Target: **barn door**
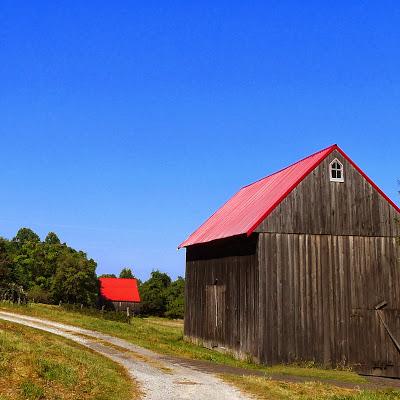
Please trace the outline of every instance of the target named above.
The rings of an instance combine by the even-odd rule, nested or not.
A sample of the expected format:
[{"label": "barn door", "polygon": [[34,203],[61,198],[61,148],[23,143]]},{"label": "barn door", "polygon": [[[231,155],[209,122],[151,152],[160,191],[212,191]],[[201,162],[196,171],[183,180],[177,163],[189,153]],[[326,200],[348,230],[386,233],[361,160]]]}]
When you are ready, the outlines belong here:
[{"label": "barn door", "polygon": [[225,301],[226,285],[221,285],[216,284],[212,285],[206,285],[206,320],[207,338],[211,341],[213,346],[217,346],[218,342],[223,341],[225,334],[225,325],[224,321],[225,311]]},{"label": "barn door", "polygon": [[365,244],[360,243],[361,248],[366,256],[353,258],[356,264],[351,266],[357,272],[352,280],[351,289],[352,306],[351,321],[351,361],[355,363],[361,373],[389,377],[400,377],[400,334],[399,277],[399,272],[394,258],[388,252],[388,248],[380,238],[364,238]]}]

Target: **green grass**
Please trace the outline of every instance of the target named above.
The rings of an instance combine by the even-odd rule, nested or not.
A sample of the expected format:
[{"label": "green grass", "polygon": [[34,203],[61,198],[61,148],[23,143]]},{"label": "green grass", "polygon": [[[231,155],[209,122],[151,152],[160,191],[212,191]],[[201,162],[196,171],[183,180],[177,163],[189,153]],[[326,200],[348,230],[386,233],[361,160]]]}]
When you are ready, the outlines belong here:
[{"label": "green grass", "polygon": [[222,379],[235,386],[242,391],[251,395],[256,399],[261,400],[308,400],[312,399],[331,400],[396,400],[400,399],[400,391],[389,390],[381,391],[368,391],[364,390],[343,388],[328,384],[319,382],[312,382],[298,383],[278,381],[260,377],[250,376],[221,375]]},{"label": "green grass", "polygon": [[207,349],[187,342],[183,340],[183,329],[182,322],[168,320],[160,318],[134,318],[130,324],[108,320],[71,311],[67,311],[57,306],[53,306],[37,304],[30,304],[26,306],[20,306],[7,303],[0,303],[0,308],[11,311],[44,318],[106,333],[121,338],[138,345],[163,354],[210,361],[221,364],[262,371],[268,374],[280,374],[301,376],[314,379],[333,380],[354,383],[364,383],[366,379],[351,371],[318,368],[312,365],[307,366],[291,365],[279,365],[268,367],[258,365],[248,361],[237,360],[230,355]]},{"label": "green grass", "polygon": [[0,320],[0,400],[41,400],[45,399],[54,400],[125,400],[139,398],[140,392],[129,377],[124,369],[110,360],[66,339],[16,324]]}]

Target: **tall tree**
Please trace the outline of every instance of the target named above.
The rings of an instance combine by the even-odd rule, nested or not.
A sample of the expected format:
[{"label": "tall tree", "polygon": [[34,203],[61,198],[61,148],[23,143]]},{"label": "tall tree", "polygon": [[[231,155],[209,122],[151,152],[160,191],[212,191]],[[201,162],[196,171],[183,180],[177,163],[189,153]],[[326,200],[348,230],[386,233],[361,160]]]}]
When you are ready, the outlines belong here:
[{"label": "tall tree", "polygon": [[5,284],[7,284],[12,281],[12,265],[9,252],[9,247],[8,241],[2,238],[0,238],[0,286],[5,286]]},{"label": "tall tree", "polygon": [[70,251],[65,251],[60,257],[56,273],[53,279],[51,291],[52,291],[52,297],[56,302],[60,301],[70,303],[81,303],[85,305],[93,305],[96,303],[98,290],[98,282],[95,270],[97,265],[95,261],[87,258],[86,254],[82,252]]},{"label": "tall tree", "polygon": [[119,278],[132,278],[130,279],[134,278],[134,276],[131,269],[129,268],[123,268],[120,273]]},{"label": "tall tree", "polygon": [[18,243],[22,243],[31,242],[36,243],[40,242],[40,238],[32,229],[24,227],[19,229],[16,235],[12,240]]},{"label": "tall tree", "polygon": [[165,316],[169,318],[184,318],[184,300],[185,282],[183,278],[179,276],[166,290],[166,309]]},{"label": "tall tree", "polygon": [[76,251],[65,244],[61,244],[60,240],[54,232],[50,232],[42,243],[37,234],[28,228],[21,228],[12,240],[0,239],[0,283],[3,287],[2,293],[15,293],[15,288],[21,288],[22,293],[27,291],[30,297],[42,302],[74,302],[88,304],[95,304],[98,293],[98,283],[95,271],[96,263],[87,257],[85,253]]},{"label": "tall tree", "polygon": [[141,309],[143,314],[163,316],[166,310],[166,290],[171,283],[171,279],[168,275],[157,270],[153,270],[150,278],[139,287],[141,299]]},{"label": "tall tree", "polygon": [[53,245],[57,245],[61,244],[61,242],[56,233],[52,232],[49,232],[46,237],[45,239],[45,243],[48,244]]}]

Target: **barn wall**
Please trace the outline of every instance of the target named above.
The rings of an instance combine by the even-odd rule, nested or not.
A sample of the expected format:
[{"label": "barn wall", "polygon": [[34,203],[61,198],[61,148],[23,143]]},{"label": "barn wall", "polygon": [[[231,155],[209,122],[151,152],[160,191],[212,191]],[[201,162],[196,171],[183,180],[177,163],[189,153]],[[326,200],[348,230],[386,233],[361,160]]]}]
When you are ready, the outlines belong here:
[{"label": "barn wall", "polygon": [[311,360],[328,365],[351,364],[364,372],[390,376],[400,376],[400,357],[378,317],[374,306],[383,300],[388,301],[388,306],[382,312],[387,323],[397,336],[400,331],[400,267],[399,263],[400,253],[394,237],[369,237],[265,233],[259,235],[259,310],[260,350],[259,359],[267,364]]},{"label": "barn wall", "polygon": [[198,339],[205,344],[212,347],[224,347],[236,351],[239,355],[252,354],[257,354],[257,332],[258,320],[256,320],[258,313],[257,295],[258,291],[257,252],[257,234],[249,238],[240,237],[187,247],[186,278],[185,324],[184,331],[186,337],[192,339]]},{"label": "barn wall", "polygon": [[136,302],[118,301],[112,301],[113,306],[116,311],[122,311],[126,312],[127,308],[129,307],[131,313],[139,312],[140,308],[140,303]]},{"label": "barn wall", "polygon": [[[400,236],[400,225],[394,221],[399,217],[398,212],[383,197],[336,149],[288,195],[259,226],[256,231],[263,232],[300,233],[342,235],[377,236]],[[329,164],[336,157],[344,166],[344,183],[329,181]]]}]

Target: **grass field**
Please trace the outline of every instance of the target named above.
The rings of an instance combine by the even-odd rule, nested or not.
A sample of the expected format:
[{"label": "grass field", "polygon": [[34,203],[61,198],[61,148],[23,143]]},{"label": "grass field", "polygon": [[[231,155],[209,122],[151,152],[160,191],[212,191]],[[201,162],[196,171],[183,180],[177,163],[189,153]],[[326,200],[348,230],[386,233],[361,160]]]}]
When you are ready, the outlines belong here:
[{"label": "grass field", "polygon": [[282,374],[355,383],[363,383],[366,379],[353,372],[347,371],[317,368],[314,366],[280,365],[269,367],[262,366],[246,361],[236,360],[232,356],[207,349],[187,342],[183,340],[183,326],[181,321],[172,321],[160,318],[134,318],[131,324],[107,320],[82,314],[78,312],[66,311],[59,307],[39,304],[31,304],[27,306],[20,306],[7,303],[0,303],[0,308],[29,315],[47,318],[54,321],[63,322],[113,335],[133,343],[160,353],[176,356],[205,360],[227,365],[260,370],[270,374]]},{"label": "grass field", "polygon": [[[183,327],[181,321],[172,321],[160,318],[136,318],[129,324],[107,320],[82,314],[78,312],[67,311],[57,306],[33,304],[26,306],[22,306],[0,303],[1,309],[44,318],[106,333],[121,338],[138,345],[164,354],[211,361],[216,363],[263,371],[266,375],[275,374],[309,378],[310,382],[300,383],[282,382],[282,380],[274,380],[267,377],[223,375],[224,380],[251,394],[258,399],[282,400],[287,399],[299,400],[312,399],[343,400],[389,400],[400,399],[400,392],[396,391],[378,392],[341,388],[331,381],[350,383],[362,385],[367,380],[351,371],[346,371],[318,368],[313,365],[304,366],[294,365],[280,365],[269,367],[260,366],[249,362],[236,360],[231,356],[188,343],[183,340]],[[322,380],[322,383],[314,380]]]},{"label": "grass field", "polygon": [[54,335],[0,320],[0,400],[14,400],[18,399],[37,400],[47,399],[52,400],[124,400],[140,398],[140,393],[123,368],[106,358],[96,354],[70,341]]},{"label": "grass field", "polygon": [[256,399],[261,400],[310,400],[314,399],[335,400],[396,400],[400,399],[400,392],[392,390],[374,391],[342,388],[324,383],[312,381],[303,383],[297,383],[278,381],[262,377],[246,376],[222,375],[221,378],[225,381],[250,394]]}]

